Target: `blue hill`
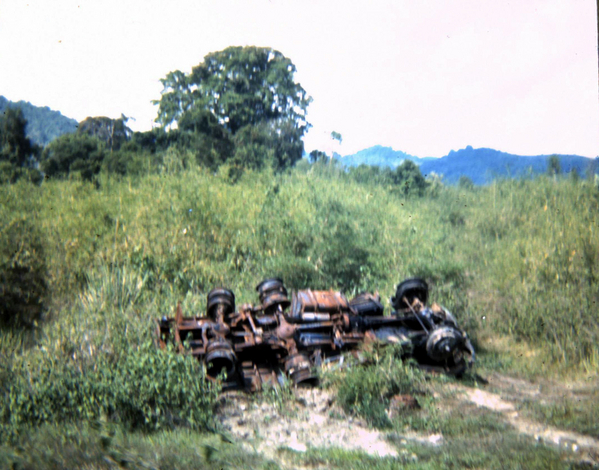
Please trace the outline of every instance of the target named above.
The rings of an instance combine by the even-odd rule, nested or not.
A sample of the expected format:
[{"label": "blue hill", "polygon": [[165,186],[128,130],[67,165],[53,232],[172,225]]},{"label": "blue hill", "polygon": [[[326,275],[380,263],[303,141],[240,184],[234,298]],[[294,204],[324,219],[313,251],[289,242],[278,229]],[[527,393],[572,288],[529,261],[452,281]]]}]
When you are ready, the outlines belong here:
[{"label": "blue hill", "polygon": [[338,160],[347,166],[358,166],[363,164],[394,168],[400,164],[404,159],[409,159],[420,165],[422,163],[429,160],[435,160],[431,157],[423,158],[419,158],[398,150],[394,150],[390,147],[386,147],[379,145],[378,145],[362,150],[353,155],[344,156]]},{"label": "blue hill", "polygon": [[[410,159],[420,166],[421,172],[426,175],[433,172],[442,175],[446,183],[450,184],[457,183],[461,176],[467,176],[477,185],[488,183],[497,178],[511,178],[522,177],[545,172],[550,155],[522,156],[511,154],[488,148],[475,149],[470,146],[457,151],[450,151],[448,155],[441,158],[419,158],[391,148],[378,145],[361,151],[353,155],[338,159],[347,166],[356,166],[363,164],[394,168],[406,159]],[[599,158],[594,160],[589,158],[575,155],[558,155],[562,171],[566,173],[576,170],[581,176],[586,174],[590,167],[591,163],[595,162],[595,173],[599,168]]]}]

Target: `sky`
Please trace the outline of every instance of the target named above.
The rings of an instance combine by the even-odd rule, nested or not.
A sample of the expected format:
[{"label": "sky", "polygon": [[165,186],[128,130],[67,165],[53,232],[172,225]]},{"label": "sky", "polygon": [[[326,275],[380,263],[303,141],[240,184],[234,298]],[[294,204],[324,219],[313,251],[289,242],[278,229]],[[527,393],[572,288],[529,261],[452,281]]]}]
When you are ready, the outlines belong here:
[{"label": "sky", "polygon": [[[491,148],[520,155],[575,154],[590,157],[599,156],[599,111],[596,1],[592,0],[369,0],[242,0],[162,0],[1,0],[0,5],[0,94],[13,101],[24,100],[38,106],[47,106],[79,121],[89,116],[130,117],[129,126],[136,131],[151,130],[158,110],[150,101],[159,99],[162,87],[159,80],[175,69],[188,73],[209,53],[231,46],[252,45],[276,49],[292,60],[297,70],[295,78],[313,99],[308,109],[308,120],[312,125],[304,140],[307,152],[316,149],[348,155],[373,145],[389,146],[419,157],[440,157],[467,146]],[[330,138],[332,130],[342,135],[341,145]]]}]

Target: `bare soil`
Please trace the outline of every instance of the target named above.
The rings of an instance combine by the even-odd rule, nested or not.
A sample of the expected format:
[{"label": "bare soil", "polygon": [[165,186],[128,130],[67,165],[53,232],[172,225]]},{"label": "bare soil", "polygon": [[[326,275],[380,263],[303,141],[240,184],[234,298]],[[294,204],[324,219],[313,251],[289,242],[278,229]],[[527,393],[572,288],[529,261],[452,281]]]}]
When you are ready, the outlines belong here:
[{"label": "bare soil", "polygon": [[[408,453],[401,445],[413,441],[434,446],[443,446],[446,442],[441,434],[407,433],[393,444],[388,440],[384,431],[379,431],[368,426],[365,421],[347,415],[335,402],[333,392],[316,388],[295,389],[295,400],[284,401],[279,404],[267,402],[240,392],[231,392],[223,396],[218,416],[224,429],[238,442],[252,451],[256,451],[280,463],[283,467],[294,466],[283,461],[278,449],[285,447],[302,453],[310,448],[337,448],[360,451],[375,456],[397,456]],[[466,405],[475,406],[482,412],[498,413],[521,434],[527,435],[548,446],[553,446],[572,453],[573,459],[599,466],[599,440],[593,437],[549,426],[526,417],[519,411],[519,405],[525,400],[534,400],[546,404],[566,396],[575,397],[579,394],[584,394],[596,384],[583,383],[567,384],[547,381],[537,383],[496,373],[484,378],[488,383],[473,387],[459,382],[441,385],[448,393],[443,393],[437,398],[444,407]]]}]

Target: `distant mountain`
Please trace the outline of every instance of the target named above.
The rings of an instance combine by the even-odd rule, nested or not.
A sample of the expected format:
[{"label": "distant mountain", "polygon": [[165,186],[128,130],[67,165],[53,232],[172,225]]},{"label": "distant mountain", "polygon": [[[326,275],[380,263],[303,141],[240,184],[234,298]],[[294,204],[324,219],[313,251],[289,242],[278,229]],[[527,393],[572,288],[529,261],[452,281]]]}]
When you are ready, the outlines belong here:
[{"label": "distant mountain", "polygon": [[358,166],[362,164],[377,166],[394,168],[400,164],[404,159],[409,159],[420,165],[422,163],[429,160],[435,160],[432,157],[420,158],[413,156],[401,151],[394,150],[390,147],[386,147],[379,145],[374,146],[360,151],[355,154],[342,157],[338,159],[342,163],[347,166]]},{"label": "distant mountain", "polygon": [[[433,172],[444,175],[444,181],[450,184],[458,182],[461,175],[469,176],[475,184],[483,184],[491,182],[494,178],[505,178],[524,177],[531,173],[542,173],[546,171],[550,155],[524,156],[515,155],[488,148],[473,149],[469,146],[464,149],[452,151],[446,156],[436,160],[427,162],[420,165],[421,172],[425,174]],[[575,170],[581,175],[585,175],[593,159],[574,155],[558,155],[562,172],[567,173]]]},{"label": "distant mountain", "polygon": [[4,112],[5,108],[12,107],[20,108],[27,122],[26,132],[31,141],[37,145],[44,146],[57,137],[63,134],[75,132],[79,123],[75,120],[64,116],[58,111],[54,111],[47,107],[38,107],[24,101],[13,102],[0,95],[0,113]]},{"label": "distant mountain", "polygon": [[[343,157],[339,159],[343,164],[350,166],[357,166],[361,164],[395,167],[405,159],[410,159],[420,166],[421,172],[426,175],[433,172],[444,175],[444,182],[451,184],[458,183],[460,176],[467,176],[477,185],[488,183],[497,178],[504,178],[525,177],[531,173],[542,173],[546,171],[548,159],[550,155],[524,156],[515,155],[488,148],[474,149],[470,146],[457,151],[450,151],[448,155],[440,158],[419,158],[390,148],[377,145],[361,151],[353,155]],[[575,155],[558,155],[562,171],[566,173],[575,170],[581,175],[585,175],[591,163],[595,161],[595,172],[599,171],[599,160]]]}]

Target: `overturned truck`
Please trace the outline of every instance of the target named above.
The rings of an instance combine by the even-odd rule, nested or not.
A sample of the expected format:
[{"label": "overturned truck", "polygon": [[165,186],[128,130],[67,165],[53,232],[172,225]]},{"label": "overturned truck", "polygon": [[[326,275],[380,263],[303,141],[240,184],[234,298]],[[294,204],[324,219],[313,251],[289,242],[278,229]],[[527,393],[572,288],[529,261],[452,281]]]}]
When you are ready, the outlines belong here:
[{"label": "overturned truck", "polygon": [[171,343],[181,353],[191,354],[206,366],[206,373],[209,378],[224,377],[224,389],[239,388],[253,391],[260,390],[266,382],[275,385],[288,377],[295,385],[315,383],[315,368],[341,359],[344,352],[357,349],[364,341],[377,341],[402,344],[407,352],[424,367],[440,370],[453,375],[461,375],[474,362],[474,350],[466,333],[459,328],[455,319],[449,311],[436,304],[428,305],[428,286],[424,280],[417,278],[407,279],[399,284],[391,300],[393,311],[386,317],[378,294],[362,293],[349,301],[341,292],[302,290],[292,293],[291,300],[281,278],[263,280],[257,287],[260,305],[243,304],[236,310],[234,292],[225,288],[215,288],[208,295],[205,315],[184,316],[179,304],[173,318],[162,317],[157,323],[157,338],[159,346],[164,349]]}]

